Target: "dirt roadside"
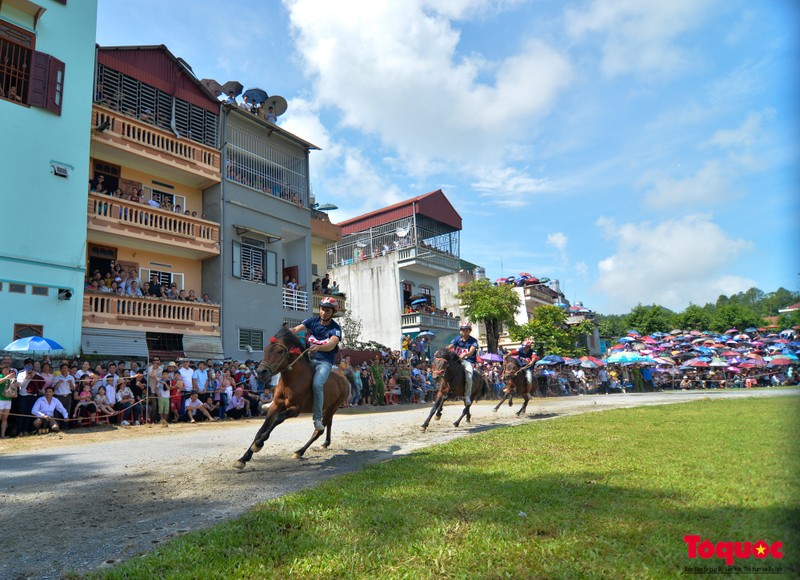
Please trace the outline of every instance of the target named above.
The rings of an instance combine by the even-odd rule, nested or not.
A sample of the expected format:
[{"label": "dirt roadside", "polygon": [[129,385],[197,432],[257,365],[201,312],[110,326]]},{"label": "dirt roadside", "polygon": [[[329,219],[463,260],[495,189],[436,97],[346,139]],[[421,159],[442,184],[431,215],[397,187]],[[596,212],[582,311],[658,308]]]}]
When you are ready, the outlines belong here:
[{"label": "dirt roadside", "polygon": [[427,415],[429,406],[413,405],[390,407],[368,412],[358,409],[342,411],[335,416],[331,449],[323,450],[318,443],[311,447],[303,460],[294,459],[291,454],[311,436],[311,421],[307,416],[284,423],[242,472],[232,469],[233,462],[246,450],[261,422],[256,420],[212,424],[99,428],[80,432],[0,441],[0,506],[6,529],[0,561],[0,578],[55,578],[68,571],[83,572],[116,563],[151,549],[174,536],[236,516],[260,502],[314,485],[330,478],[431,445],[499,426],[513,426],[547,418],[614,408],[681,402],[711,397],[772,396],[800,395],[797,388],[752,392],[704,392],[574,397],[532,400],[526,415],[517,419],[507,406],[493,414],[491,401],[473,406],[473,422],[456,430],[451,423],[459,413],[460,403],[447,403],[443,420],[435,423],[424,433],[417,428]]}]

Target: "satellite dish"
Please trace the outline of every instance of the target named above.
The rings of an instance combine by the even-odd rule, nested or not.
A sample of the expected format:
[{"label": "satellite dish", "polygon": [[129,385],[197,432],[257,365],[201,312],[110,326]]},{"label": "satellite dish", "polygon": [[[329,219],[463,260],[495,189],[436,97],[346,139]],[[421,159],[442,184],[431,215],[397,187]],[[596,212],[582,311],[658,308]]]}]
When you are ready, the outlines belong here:
[{"label": "satellite dish", "polygon": [[405,226],[398,226],[396,230],[396,235],[401,238],[406,237],[410,232],[410,224],[408,223],[407,222]]},{"label": "satellite dish", "polygon": [[268,97],[264,103],[263,107],[273,106],[273,111],[276,116],[279,116],[286,112],[287,108],[287,101],[282,97],[278,95],[273,95]]}]

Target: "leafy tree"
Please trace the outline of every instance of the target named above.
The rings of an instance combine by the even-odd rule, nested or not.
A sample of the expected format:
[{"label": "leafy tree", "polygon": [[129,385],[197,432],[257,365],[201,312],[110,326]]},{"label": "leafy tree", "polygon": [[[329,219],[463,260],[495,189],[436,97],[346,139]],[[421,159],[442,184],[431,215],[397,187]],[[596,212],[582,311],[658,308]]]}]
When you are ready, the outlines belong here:
[{"label": "leafy tree", "polygon": [[506,285],[493,286],[489,280],[484,278],[475,280],[462,286],[461,290],[455,297],[460,300],[464,313],[468,319],[474,322],[483,322],[486,329],[487,348],[489,352],[497,352],[500,331],[503,324],[513,327],[515,323],[514,316],[517,309],[521,304],[521,299],[512,286]]},{"label": "leafy tree", "polygon": [[796,326],[800,326],[800,310],[796,310],[796,311],[785,313],[779,315],[777,323],[780,328],[780,330],[792,328]]},{"label": "leafy tree", "polygon": [[578,324],[570,325],[566,323],[568,316],[566,312],[555,306],[544,305],[536,308],[534,318],[524,325],[516,326],[510,330],[510,336],[516,340],[522,340],[529,337],[533,339],[536,351],[540,354],[556,354],[562,356],[579,356],[585,353],[584,349],[578,346],[579,339],[584,335],[593,332],[593,324],[585,320]]},{"label": "leafy tree", "polygon": [[779,315],[779,310],[791,305],[800,301],[800,293],[792,292],[782,287],[774,292],[765,294],[761,302],[757,305],[756,312],[762,316],[774,316]]},{"label": "leafy tree", "polygon": [[627,317],[627,322],[630,328],[638,331],[643,335],[647,335],[657,332],[668,332],[675,327],[675,313],[670,310],[659,305],[653,305],[645,306],[639,303]]},{"label": "leafy tree", "polygon": [[345,348],[357,348],[360,343],[360,336],[362,331],[363,323],[361,319],[353,317],[348,309],[344,316],[338,321],[342,329],[342,346]]},{"label": "leafy tree", "polygon": [[628,329],[627,315],[601,315],[599,314],[595,317],[598,324],[598,331],[600,336],[606,338],[618,338],[625,335]]},{"label": "leafy tree", "polygon": [[725,305],[717,308],[711,320],[711,328],[718,332],[723,332],[728,329],[735,328],[741,330],[748,327],[756,327],[763,326],[764,320],[749,307],[734,303]]},{"label": "leafy tree", "polygon": [[711,324],[711,315],[707,309],[691,303],[683,312],[675,316],[675,327],[687,330],[705,330],[710,328]]}]

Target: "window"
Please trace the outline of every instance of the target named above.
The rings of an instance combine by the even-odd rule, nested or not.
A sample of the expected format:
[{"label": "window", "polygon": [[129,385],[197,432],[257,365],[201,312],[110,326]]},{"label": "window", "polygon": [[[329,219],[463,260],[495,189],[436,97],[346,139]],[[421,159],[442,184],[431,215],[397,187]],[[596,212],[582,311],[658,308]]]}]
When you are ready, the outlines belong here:
[{"label": "window", "polygon": [[26,285],[23,284],[9,283],[9,292],[14,293],[20,293],[25,294],[26,292]]},{"label": "window", "polygon": [[0,98],[21,104],[42,108],[61,116],[65,67],[65,63],[47,54],[35,51],[35,35],[0,19]]},{"label": "window", "polygon": [[27,337],[34,336],[43,336],[43,325],[21,324],[14,324],[14,340]]},{"label": "window", "polygon": [[10,101],[22,104],[27,104],[31,66],[35,44],[35,36],[31,33],[15,26],[5,21],[0,20],[0,97]]},{"label": "window", "polygon": [[311,270],[312,276],[319,276],[319,274],[318,265],[312,263],[312,268]]},{"label": "window", "polygon": [[259,330],[245,329],[239,329],[239,350],[247,350],[245,346],[250,346],[254,351],[263,350],[263,331]]},{"label": "window", "polygon": [[261,240],[244,237],[241,242],[233,241],[233,276],[243,280],[263,284],[278,285],[277,253],[265,249],[267,244]]},{"label": "window", "polygon": [[157,276],[158,282],[160,284],[165,284],[169,287],[174,281],[179,291],[184,289],[184,274],[156,270],[145,268],[139,268],[139,276],[142,287],[145,282],[152,282],[152,276]]},{"label": "window", "polygon": [[40,286],[32,286],[31,293],[33,295],[44,296],[48,296],[49,294],[49,288]]}]

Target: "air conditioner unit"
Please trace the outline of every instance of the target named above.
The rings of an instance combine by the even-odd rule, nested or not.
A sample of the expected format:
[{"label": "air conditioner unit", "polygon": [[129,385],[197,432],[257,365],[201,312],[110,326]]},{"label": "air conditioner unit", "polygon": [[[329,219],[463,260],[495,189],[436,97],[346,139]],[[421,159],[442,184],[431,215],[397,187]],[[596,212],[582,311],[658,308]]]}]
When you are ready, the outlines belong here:
[{"label": "air conditioner unit", "polygon": [[64,178],[68,178],[69,174],[69,168],[63,165],[57,164],[51,164],[52,171],[53,175]]},{"label": "air conditioner unit", "polygon": [[58,290],[58,299],[66,301],[71,299],[73,295],[72,291],[69,289],[63,288]]}]

